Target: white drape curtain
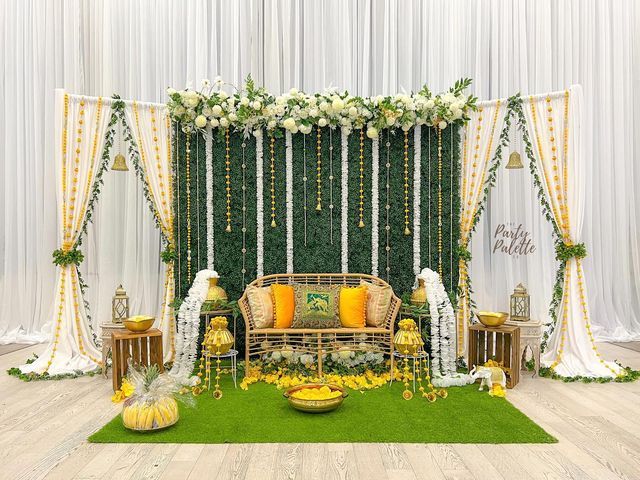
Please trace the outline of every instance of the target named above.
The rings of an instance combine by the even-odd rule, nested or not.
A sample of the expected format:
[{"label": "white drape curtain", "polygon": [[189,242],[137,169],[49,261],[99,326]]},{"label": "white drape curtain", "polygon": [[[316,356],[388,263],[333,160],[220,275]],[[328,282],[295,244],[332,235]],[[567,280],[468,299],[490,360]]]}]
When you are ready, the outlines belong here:
[{"label": "white drape curtain", "polygon": [[[525,0],[511,3],[497,0],[402,1],[346,0],[303,1],[193,0],[181,2],[179,8],[171,1],[6,0],[0,3],[0,60],[4,73],[0,78],[0,283],[0,341],[39,337],[52,317],[56,277],[50,254],[57,247],[53,174],[53,92],[56,87],[88,95],[120,94],[123,98],[165,102],[165,88],[219,75],[237,85],[248,73],[275,93],[295,86],[312,92],[333,84],[356,94],[383,94],[415,89],[426,83],[435,91],[446,89],[462,75],[474,78],[473,92],[482,99],[503,98],[516,92],[530,94],[560,90],[572,84],[583,84],[585,96],[586,176],[587,199],[583,234],[590,255],[584,260],[594,330],[598,338],[627,340],[640,337],[640,250],[637,220],[640,204],[636,189],[640,140],[637,134],[640,82],[638,22],[640,5],[632,0]],[[81,268],[87,281],[94,325],[108,318],[110,298],[119,281],[123,281],[138,312],[151,313],[161,304],[163,282],[159,236],[134,175],[116,172],[106,177],[95,221],[83,246],[86,259]],[[504,308],[510,292],[519,280],[530,286],[534,311],[545,319],[555,267],[553,245],[538,247],[539,259],[518,266],[505,257],[499,267],[488,249],[492,222],[520,213],[542,239],[550,239],[547,221],[541,218],[527,172],[500,170],[486,213],[473,237],[471,271],[479,307]]]},{"label": "white drape curtain", "polygon": [[[569,246],[581,243],[586,194],[585,187],[585,166],[582,157],[584,143],[582,136],[582,90],[580,86],[574,86],[562,93],[547,96],[529,97],[523,103],[523,109],[527,122],[527,130],[531,139],[541,181],[551,209],[551,213],[562,236],[563,244]],[[555,328],[542,359],[542,363],[553,368],[558,374],[567,377],[576,376],[611,377],[619,373],[620,369],[615,363],[605,361],[598,352],[592,335],[587,291],[581,259],[573,257],[565,262],[563,295]]]},{"label": "white drape curtain", "polygon": [[[56,195],[58,199],[57,217],[59,226],[58,243],[62,252],[66,254],[74,251],[80,239],[87,213],[91,205],[90,200],[102,160],[102,156],[111,113],[110,103],[104,103],[102,98],[88,98],[67,94],[58,89],[55,96],[56,102],[55,135],[57,139],[54,157],[56,164]],[[95,343],[85,310],[76,262],[59,265],[57,285],[54,298],[54,321],[49,343],[43,354],[30,364],[21,366],[23,373],[34,372],[40,374],[46,371],[51,375],[80,371],[85,372],[94,370],[100,366],[100,353]]]},{"label": "white drape curtain", "polygon": [[[164,105],[150,104],[141,104],[135,101],[125,105],[125,113],[127,122],[133,134],[144,174],[144,181],[147,186],[149,194],[154,205],[155,215],[170,249],[175,249],[173,230],[173,195],[171,161],[171,124],[167,109]],[[162,305],[155,326],[163,332],[163,352],[165,361],[172,361],[175,354],[175,328],[172,306],[175,289],[173,263],[165,265],[165,274]]]},{"label": "white drape curtain", "polygon": [[[484,198],[485,185],[488,180],[488,171],[493,162],[505,121],[507,109],[507,103],[504,99],[488,102],[484,102],[478,106],[478,110],[470,114],[470,120],[464,128],[462,138],[461,181],[460,190],[461,201],[460,224],[460,242],[462,247],[468,249],[472,234],[473,221],[481,202]],[[466,349],[467,327],[472,316],[471,307],[471,299],[468,285],[468,262],[460,258],[459,263],[459,289],[460,293],[457,316],[457,355],[461,356]]]}]

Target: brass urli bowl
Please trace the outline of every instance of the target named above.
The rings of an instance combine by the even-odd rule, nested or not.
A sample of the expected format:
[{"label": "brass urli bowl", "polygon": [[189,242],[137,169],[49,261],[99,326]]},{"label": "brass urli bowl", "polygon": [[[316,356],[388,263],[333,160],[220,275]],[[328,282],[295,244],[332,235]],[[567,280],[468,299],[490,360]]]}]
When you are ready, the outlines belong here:
[{"label": "brass urli bowl", "polygon": [[481,323],[487,327],[499,327],[505,323],[509,316],[508,312],[494,312],[480,311],[475,313]]},{"label": "brass urli bowl", "polygon": [[[291,406],[297,410],[308,413],[325,413],[339,408],[348,394],[344,389],[338,386],[329,384],[303,384],[288,389],[283,395],[288,401]],[[343,393],[339,397],[323,400],[312,400],[295,398],[291,396],[294,392],[304,389],[313,388],[320,388],[327,385],[333,392],[337,390]]]},{"label": "brass urli bowl", "polygon": [[135,333],[139,333],[144,332],[151,328],[153,324],[155,319],[153,316],[143,315],[136,315],[123,320],[124,326],[130,331]]}]

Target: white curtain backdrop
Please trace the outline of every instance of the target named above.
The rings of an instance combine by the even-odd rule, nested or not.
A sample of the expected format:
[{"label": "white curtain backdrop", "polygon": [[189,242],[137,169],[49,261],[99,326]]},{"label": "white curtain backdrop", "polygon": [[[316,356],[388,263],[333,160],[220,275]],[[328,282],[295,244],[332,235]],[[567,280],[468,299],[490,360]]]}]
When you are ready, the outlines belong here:
[{"label": "white curtain backdrop", "polygon": [[[640,262],[639,227],[640,199],[634,191],[639,168],[640,137],[633,134],[638,128],[640,74],[639,3],[627,0],[427,1],[324,0],[315,2],[226,0],[153,1],[5,0],[0,5],[0,61],[5,75],[0,76],[0,340],[37,339],[52,318],[56,278],[50,255],[56,246],[53,115],[54,87],[85,95],[109,95],[116,92],[125,98],[163,102],[166,86],[198,85],[201,78],[219,76],[238,84],[248,73],[275,93],[295,86],[312,92],[333,84],[356,94],[383,94],[414,89],[426,82],[433,91],[445,90],[462,75],[474,78],[473,92],[482,99],[503,98],[518,91],[527,94],[561,90],[575,83],[584,85],[585,132],[592,157],[585,159],[587,199],[583,235],[589,254],[584,263],[594,327],[598,338],[628,340],[640,335]],[[479,307],[504,307],[512,287],[521,280],[531,288],[535,315],[545,317],[555,265],[548,228],[529,189],[528,172],[500,170],[497,180],[510,182],[492,192],[486,215],[473,238],[471,271]],[[93,229],[83,246],[94,324],[108,318],[110,296],[122,280],[139,312],[159,308],[162,286],[159,237],[133,174],[109,173]],[[515,211],[540,235],[539,261],[507,262],[498,269],[485,242],[496,220],[518,221]]]}]

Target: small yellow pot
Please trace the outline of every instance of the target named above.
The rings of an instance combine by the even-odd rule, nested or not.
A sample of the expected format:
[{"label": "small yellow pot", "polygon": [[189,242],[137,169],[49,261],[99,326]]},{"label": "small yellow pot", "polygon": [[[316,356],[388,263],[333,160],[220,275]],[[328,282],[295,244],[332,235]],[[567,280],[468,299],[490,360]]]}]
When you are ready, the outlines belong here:
[{"label": "small yellow pot", "polygon": [[413,319],[404,319],[398,323],[399,328],[394,337],[394,347],[397,352],[403,355],[415,355],[420,351],[424,343]]},{"label": "small yellow pot", "polygon": [[234,338],[227,328],[228,323],[225,317],[219,316],[212,319],[210,323],[210,329],[204,340],[204,344],[211,355],[223,355],[229,352],[234,343]]}]

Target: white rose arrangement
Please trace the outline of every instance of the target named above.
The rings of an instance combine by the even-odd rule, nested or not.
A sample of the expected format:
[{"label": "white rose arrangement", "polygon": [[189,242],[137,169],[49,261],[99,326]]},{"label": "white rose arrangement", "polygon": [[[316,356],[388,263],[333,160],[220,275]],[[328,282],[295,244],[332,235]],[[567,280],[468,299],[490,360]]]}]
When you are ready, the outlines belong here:
[{"label": "white rose arrangement", "polygon": [[262,87],[257,87],[250,75],[241,89],[236,89],[218,77],[212,82],[203,79],[200,92],[189,88],[183,90],[167,89],[169,111],[172,119],[180,124],[185,133],[208,128],[230,128],[248,135],[260,129],[271,131],[281,128],[291,133],[310,134],[315,126],[339,128],[347,135],[355,129],[365,129],[368,138],[376,139],[384,128],[392,128],[407,131],[417,125],[426,125],[443,129],[453,124],[467,122],[468,112],[476,108],[477,97],[463,94],[472,82],[468,79],[460,80],[446,93],[435,95],[425,86],[417,93],[401,93],[391,96],[361,97],[331,89],[313,95],[307,94],[295,88],[280,96],[273,96]]}]

